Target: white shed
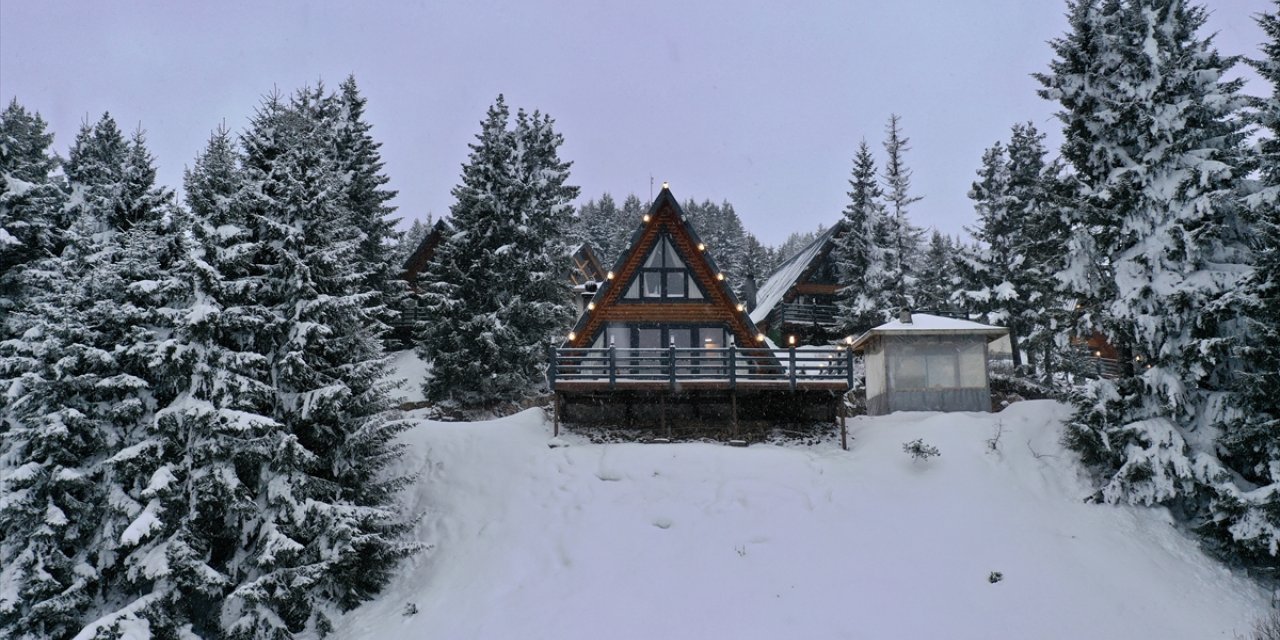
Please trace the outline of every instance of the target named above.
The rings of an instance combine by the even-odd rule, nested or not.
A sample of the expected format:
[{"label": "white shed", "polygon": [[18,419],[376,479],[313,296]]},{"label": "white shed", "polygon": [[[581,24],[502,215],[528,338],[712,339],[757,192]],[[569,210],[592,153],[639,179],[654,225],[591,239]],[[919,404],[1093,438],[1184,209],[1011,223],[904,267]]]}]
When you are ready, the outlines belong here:
[{"label": "white shed", "polygon": [[988,345],[1008,334],[1008,329],[960,319],[904,312],[899,319],[873,328],[852,342],[852,349],[863,351],[865,360],[867,407],[869,415],[880,415],[898,411],[991,411],[988,372]]}]

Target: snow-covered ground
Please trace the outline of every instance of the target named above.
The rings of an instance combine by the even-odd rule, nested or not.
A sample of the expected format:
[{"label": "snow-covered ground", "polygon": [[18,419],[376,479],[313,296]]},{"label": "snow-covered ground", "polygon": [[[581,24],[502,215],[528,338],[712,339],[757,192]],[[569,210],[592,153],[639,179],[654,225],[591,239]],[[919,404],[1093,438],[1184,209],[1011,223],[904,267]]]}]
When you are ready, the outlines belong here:
[{"label": "snow-covered ground", "polygon": [[[1085,504],[1090,488],[1057,442],[1066,408],[1048,401],[1017,403],[999,414],[910,413],[852,420],[850,452],[832,444],[735,448],[710,444],[589,444],[571,437],[552,442],[549,425],[536,409],[488,423],[422,423],[404,436],[409,447],[403,464],[422,475],[406,498],[406,507],[425,515],[417,535],[434,548],[410,562],[380,597],[344,617],[336,637],[376,640],[431,638],[768,638],[1232,638],[1268,609],[1262,590],[1207,558],[1172,526],[1164,510]],[[941,449],[941,457],[915,463],[901,450],[904,442],[918,438]],[[1004,428],[998,453],[986,449],[997,423]]]}]

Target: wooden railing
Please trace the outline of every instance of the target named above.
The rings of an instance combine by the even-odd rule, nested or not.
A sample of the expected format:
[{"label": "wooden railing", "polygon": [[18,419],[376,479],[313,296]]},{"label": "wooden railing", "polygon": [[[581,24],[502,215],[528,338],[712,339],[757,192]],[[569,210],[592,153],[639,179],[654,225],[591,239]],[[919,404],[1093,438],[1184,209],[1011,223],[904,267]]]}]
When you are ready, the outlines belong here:
[{"label": "wooden railing", "polygon": [[614,348],[557,348],[552,350],[548,374],[548,379],[552,389],[565,382],[606,383],[610,389],[632,382],[666,382],[673,390],[683,382],[696,381],[713,383],[734,390],[740,385],[783,384],[793,390],[817,383],[836,383],[846,390],[854,385],[853,351],[836,347],[780,350],[755,348],[682,348],[673,346],[666,348],[630,349]]},{"label": "wooden railing", "polygon": [[784,303],[779,305],[778,311],[782,324],[832,326],[836,324],[836,319],[838,312],[838,307],[834,305],[814,304]]}]

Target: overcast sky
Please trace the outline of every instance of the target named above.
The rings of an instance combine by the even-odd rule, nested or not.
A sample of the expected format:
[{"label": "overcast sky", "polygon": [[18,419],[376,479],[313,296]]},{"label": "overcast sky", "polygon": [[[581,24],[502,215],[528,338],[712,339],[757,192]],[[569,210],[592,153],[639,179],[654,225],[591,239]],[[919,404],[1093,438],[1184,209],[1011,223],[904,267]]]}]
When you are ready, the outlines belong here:
[{"label": "overcast sky", "polygon": [[[586,199],[603,193],[649,195],[650,181],[669,181],[676,197],[731,201],[752,232],[768,243],[837,219],[845,203],[851,160],[860,138],[880,147],[888,114],[898,113],[913,147],[908,156],[916,194],[925,197],[910,210],[915,223],[958,234],[974,217],[966,194],[983,149],[1006,135],[1012,122],[1031,120],[1058,143],[1052,104],[1039,100],[1031,73],[1045,70],[1052,56],[1046,41],[1065,32],[1064,2],[1057,0],[849,0],[841,2],[601,2],[472,0],[410,3],[336,2],[4,2],[0,3],[0,97],[41,112],[57,135],[54,146],[64,155],[80,123],[109,110],[126,129],[145,128],[164,183],[179,188],[182,174],[220,121],[240,131],[264,94],[277,87],[286,92],[321,79],[332,88],[353,72],[364,94],[401,215],[408,220],[449,211],[452,189],[486,107],[502,92],[511,106],[551,113],[566,141],[560,155],[574,163],[572,177]],[[1212,1],[1209,27],[1223,53],[1256,56],[1264,36],[1251,17],[1271,4],[1265,0]],[[1247,90],[1258,95],[1270,90],[1255,79]]]}]

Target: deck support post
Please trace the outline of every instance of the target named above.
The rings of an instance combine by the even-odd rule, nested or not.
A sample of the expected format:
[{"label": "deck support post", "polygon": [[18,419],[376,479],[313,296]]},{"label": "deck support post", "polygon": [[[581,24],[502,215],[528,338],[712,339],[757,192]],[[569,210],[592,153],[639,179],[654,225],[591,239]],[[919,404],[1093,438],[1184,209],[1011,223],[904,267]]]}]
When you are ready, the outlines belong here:
[{"label": "deck support post", "polygon": [[561,399],[558,392],[553,392],[553,413],[554,417],[553,424],[553,436],[558,437],[560,428],[561,414]]},{"label": "deck support post", "polygon": [[844,394],[839,395],[839,410],[841,434],[841,444],[842,450],[848,451],[847,437],[846,406],[846,399]]},{"label": "deck support post", "polygon": [[789,348],[789,356],[790,372],[789,381],[790,391],[794,393],[796,389],[797,372],[796,369],[796,350],[794,346]]},{"label": "deck support post", "polygon": [[611,340],[611,343],[608,352],[609,378],[609,387],[612,391],[616,386],[616,376],[617,372],[616,361],[616,349]]},{"label": "deck support post", "polygon": [[739,436],[739,430],[737,394],[735,390],[731,388],[730,394],[731,398],[731,414],[732,434],[735,439]]},{"label": "deck support post", "polygon": [[[732,391],[736,391],[736,345],[730,344],[728,351],[728,369],[729,389]],[[735,422],[736,420],[736,413],[735,415]]]},{"label": "deck support post", "polygon": [[666,395],[664,394],[660,396],[660,427],[663,429],[668,440],[671,438],[671,427],[667,420],[666,405]]}]

